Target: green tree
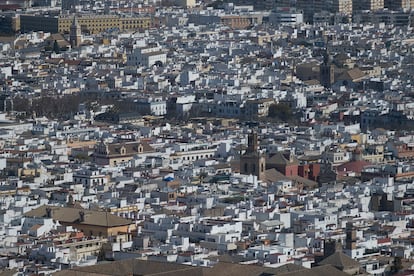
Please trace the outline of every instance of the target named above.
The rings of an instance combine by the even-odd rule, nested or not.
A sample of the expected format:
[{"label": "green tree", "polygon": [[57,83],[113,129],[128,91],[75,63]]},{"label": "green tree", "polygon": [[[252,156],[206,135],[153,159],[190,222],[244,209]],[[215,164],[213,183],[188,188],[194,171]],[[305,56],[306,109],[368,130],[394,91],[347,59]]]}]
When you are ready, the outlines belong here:
[{"label": "green tree", "polygon": [[58,43],[55,39],[53,46],[53,52],[55,52],[57,54],[61,53],[60,52],[60,48]]},{"label": "green tree", "polygon": [[75,159],[79,162],[82,163],[89,162],[91,160],[90,155],[89,157],[87,153],[80,153],[76,155],[75,154],[74,159]]},{"label": "green tree", "polygon": [[402,261],[401,257],[395,256],[391,268],[391,273],[394,274],[398,273],[401,269],[403,269]]},{"label": "green tree", "polygon": [[278,103],[270,106],[269,109],[268,117],[272,118],[279,121],[287,122],[293,119],[293,114],[292,110],[287,104],[283,103]]}]

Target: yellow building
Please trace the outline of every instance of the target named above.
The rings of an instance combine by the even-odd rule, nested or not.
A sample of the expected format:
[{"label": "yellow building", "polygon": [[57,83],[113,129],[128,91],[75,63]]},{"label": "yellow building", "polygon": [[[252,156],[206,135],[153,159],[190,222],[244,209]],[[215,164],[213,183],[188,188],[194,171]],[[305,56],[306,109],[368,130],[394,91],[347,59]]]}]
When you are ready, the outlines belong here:
[{"label": "yellow building", "polygon": [[[77,17],[77,20],[83,32],[88,32],[94,34],[102,32],[109,29],[118,29],[122,31],[129,30],[135,30],[146,29],[150,28],[152,23],[151,18],[147,17],[123,17],[116,15],[95,15],[91,16],[85,16]],[[69,33],[71,24],[73,17],[69,16],[70,17],[60,17],[58,21],[58,29],[60,33]]]},{"label": "yellow building", "polygon": [[366,10],[374,11],[379,10],[384,8],[384,0],[353,0],[352,7],[353,5],[353,11],[357,11]]},{"label": "yellow building", "polygon": [[136,229],[134,222],[130,220],[109,213],[111,212],[80,209],[74,208],[50,206],[44,205],[25,213],[25,217],[42,218],[52,218],[58,221],[61,225],[70,226],[82,232],[87,236],[102,237],[113,237],[129,235],[130,237],[130,233]]},{"label": "yellow building", "polygon": [[351,136],[351,140],[354,141],[360,145],[367,143],[368,136],[366,134],[360,133],[362,134],[352,134]]},{"label": "yellow building", "polygon": [[88,257],[89,256],[97,256],[99,253],[102,247],[107,241],[107,239],[97,238],[93,239],[71,240],[67,240],[67,241],[57,245],[57,247],[61,248],[62,249],[69,248],[70,259],[72,260],[79,261]]},{"label": "yellow building", "polygon": [[263,20],[263,16],[254,14],[255,15],[224,15],[220,17],[220,20],[221,24],[228,26],[228,27],[237,29],[241,28],[245,28],[258,24],[262,24]]},{"label": "yellow building", "polygon": [[138,154],[150,153],[155,151],[150,145],[144,142],[132,141],[116,143],[111,143],[101,142],[96,145],[93,155],[95,163],[99,165],[107,165],[114,166],[126,163],[133,159],[134,156]]},{"label": "yellow building", "polygon": [[[92,34],[96,34],[111,29],[119,29],[120,31],[133,30],[141,30],[151,28],[153,20],[151,17],[132,17],[117,15],[82,15],[80,16],[76,16],[77,21],[81,28],[82,32],[87,32]],[[42,31],[54,33],[69,33],[73,19],[73,15],[67,16],[52,17],[43,15],[20,15],[20,28],[22,32],[37,31]]]},{"label": "yellow building", "polygon": [[385,0],[384,3],[384,7],[392,10],[407,9],[413,9],[414,7],[414,0]]},{"label": "yellow building", "polygon": [[332,11],[336,13],[344,14],[348,15],[352,15],[353,8],[352,4],[352,0],[333,0],[332,3]]}]

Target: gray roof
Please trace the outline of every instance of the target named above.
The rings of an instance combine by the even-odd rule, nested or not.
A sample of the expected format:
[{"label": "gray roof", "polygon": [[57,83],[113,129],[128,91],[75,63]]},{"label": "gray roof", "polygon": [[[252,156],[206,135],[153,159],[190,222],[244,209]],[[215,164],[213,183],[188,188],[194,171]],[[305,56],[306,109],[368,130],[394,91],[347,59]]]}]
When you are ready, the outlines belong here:
[{"label": "gray roof", "polygon": [[344,269],[354,267],[358,267],[360,266],[358,262],[345,254],[339,251],[331,255],[326,258],[319,263],[321,265],[330,265],[334,266],[339,269]]}]

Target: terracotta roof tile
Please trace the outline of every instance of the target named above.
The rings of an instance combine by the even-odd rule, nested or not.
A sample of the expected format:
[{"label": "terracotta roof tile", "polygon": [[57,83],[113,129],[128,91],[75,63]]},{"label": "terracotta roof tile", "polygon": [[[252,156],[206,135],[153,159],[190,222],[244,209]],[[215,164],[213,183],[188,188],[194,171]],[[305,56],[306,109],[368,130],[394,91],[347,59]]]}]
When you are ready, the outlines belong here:
[{"label": "terracotta roof tile", "polygon": [[[128,225],[132,224],[132,221],[112,214],[108,212],[101,211],[87,210],[78,209],[76,208],[60,207],[43,205],[37,208],[26,213],[25,214],[26,217],[48,217],[48,213],[50,209],[50,215],[52,218],[61,222],[100,226],[109,227]],[[83,221],[81,220],[83,215]]]}]

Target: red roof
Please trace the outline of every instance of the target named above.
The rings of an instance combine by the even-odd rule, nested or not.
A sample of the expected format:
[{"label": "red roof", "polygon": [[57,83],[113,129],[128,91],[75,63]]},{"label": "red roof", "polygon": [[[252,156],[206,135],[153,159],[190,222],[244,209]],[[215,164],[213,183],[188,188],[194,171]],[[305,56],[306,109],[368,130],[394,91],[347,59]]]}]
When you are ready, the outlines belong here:
[{"label": "red roof", "polygon": [[16,4],[1,4],[0,6],[0,10],[4,10],[2,11],[9,10],[16,10],[20,8],[21,8],[21,6]]},{"label": "red roof", "polygon": [[361,173],[364,167],[371,165],[373,165],[369,162],[365,161],[361,160],[363,161],[353,161],[345,163],[337,167],[337,170],[338,174],[344,174],[350,172]]},{"label": "red roof", "polygon": [[84,233],[82,232],[72,232],[70,235],[71,238],[76,238],[74,239],[82,238],[84,237]]},{"label": "red roof", "polygon": [[391,242],[391,238],[379,238],[377,241],[378,244],[390,243]]}]

